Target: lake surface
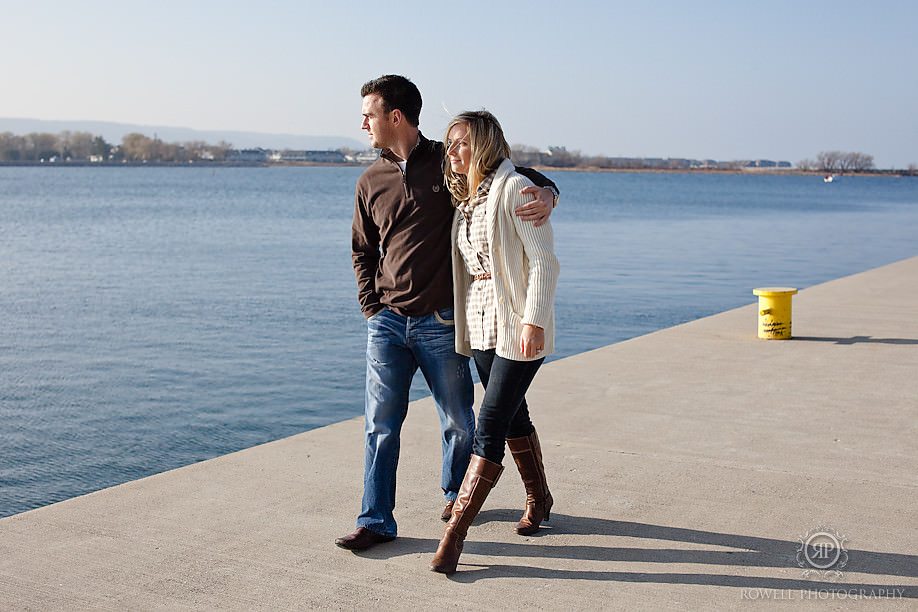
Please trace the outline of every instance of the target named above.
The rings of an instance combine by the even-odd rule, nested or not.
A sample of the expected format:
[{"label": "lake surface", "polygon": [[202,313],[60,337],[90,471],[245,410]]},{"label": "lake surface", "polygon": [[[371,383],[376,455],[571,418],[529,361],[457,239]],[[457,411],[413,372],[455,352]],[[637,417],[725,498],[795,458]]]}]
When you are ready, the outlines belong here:
[{"label": "lake surface", "polygon": [[[357,304],[349,245],[354,186],[362,168],[0,168],[0,515],[2,517],[363,414],[365,324]],[[827,185],[818,177],[796,176],[556,172],[553,176],[563,194],[552,220],[562,269],[556,303],[557,359],[754,302],[753,287],[773,285],[804,287],[918,255],[918,179],[846,177]],[[412,390],[412,400],[427,394],[419,375]],[[363,453],[357,439],[347,452]]]}]

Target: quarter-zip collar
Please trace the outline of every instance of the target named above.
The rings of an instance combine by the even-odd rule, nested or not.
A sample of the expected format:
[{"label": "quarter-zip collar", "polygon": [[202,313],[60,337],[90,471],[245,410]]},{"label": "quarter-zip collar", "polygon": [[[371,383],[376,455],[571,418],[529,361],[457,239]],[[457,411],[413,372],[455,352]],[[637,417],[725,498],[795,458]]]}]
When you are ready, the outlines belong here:
[{"label": "quarter-zip collar", "polygon": [[[415,153],[425,152],[429,150],[433,142],[433,141],[426,139],[419,130],[417,142],[411,150],[406,160],[406,167],[409,160],[417,154]],[[395,153],[390,148],[382,149],[380,156],[396,164],[400,161]]]}]

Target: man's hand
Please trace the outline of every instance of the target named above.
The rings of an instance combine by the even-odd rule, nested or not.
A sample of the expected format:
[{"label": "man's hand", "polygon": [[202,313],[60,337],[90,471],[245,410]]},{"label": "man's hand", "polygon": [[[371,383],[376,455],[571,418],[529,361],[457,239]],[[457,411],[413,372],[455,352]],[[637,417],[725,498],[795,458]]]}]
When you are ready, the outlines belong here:
[{"label": "man's hand", "polygon": [[533,221],[536,227],[543,225],[548,219],[553,209],[554,201],[554,193],[549,188],[542,188],[535,186],[531,186],[521,189],[520,194],[533,194],[536,199],[515,209],[515,213],[524,221]]},{"label": "man's hand", "polygon": [[520,352],[527,358],[532,358],[537,357],[540,352],[544,349],[545,336],[543,328],[528,324],[524,324],[520,340]]}]

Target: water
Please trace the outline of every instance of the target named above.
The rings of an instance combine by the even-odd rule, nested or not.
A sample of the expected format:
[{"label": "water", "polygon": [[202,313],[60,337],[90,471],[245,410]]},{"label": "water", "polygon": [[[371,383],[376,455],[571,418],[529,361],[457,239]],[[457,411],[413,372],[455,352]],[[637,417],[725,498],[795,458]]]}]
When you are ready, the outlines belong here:
[{"label": "water", "polygon": [[[354,186],[361,168],[1,168],[0,182],[0,517],[15,513],[362,414],[365,326],[358,308],[349,245]],[[755,301],[755,286],[788,285],[801,288],[918,254],[918,182],[911,179],[846,177],[830,186],[813,177],[783,176],[556,173],[563,201],[553,218],[562,270],[557,302],[557,359]],[[411,399],[427,394],[421,377],[417,377]]]}]

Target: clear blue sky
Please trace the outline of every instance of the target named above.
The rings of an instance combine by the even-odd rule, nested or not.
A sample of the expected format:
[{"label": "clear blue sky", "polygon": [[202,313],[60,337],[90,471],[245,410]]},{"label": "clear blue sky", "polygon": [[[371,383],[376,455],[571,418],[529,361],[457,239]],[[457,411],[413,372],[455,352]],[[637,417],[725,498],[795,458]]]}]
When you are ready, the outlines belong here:
[{"label": "clear blue sky", "polygon": [[591,155],[734,159],[765,158],[795,162],[829,149],[873,154],[878,167],[905,167],[918,161],[918,46],[915,42],[918,5],[914,0],[837,1],[808,0],[732,1],[472,1],[401,0],[394,2],[279,0],[36,1],[0,0],[4,57],[0,65],[0,117],[97,120],[206,129],[345,136],[361,140],[359,87],[364,81],[384,73],[402,73],[418,83],[424,97],[421,130],[439,139],[450,113],[485,107],[500,117],[509,141],[544,148],[556,144]]}]

